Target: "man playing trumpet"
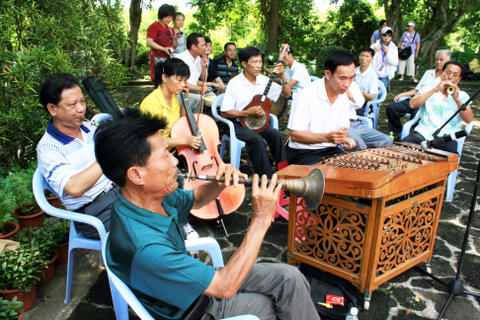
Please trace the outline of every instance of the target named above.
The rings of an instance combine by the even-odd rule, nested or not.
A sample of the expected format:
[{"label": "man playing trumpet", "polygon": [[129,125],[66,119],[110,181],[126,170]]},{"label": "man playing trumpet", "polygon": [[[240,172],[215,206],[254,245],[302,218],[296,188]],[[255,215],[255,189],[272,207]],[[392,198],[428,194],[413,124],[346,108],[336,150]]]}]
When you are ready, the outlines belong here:
[{"label": "man playing trumpet", "polygon": [[[414,131],[401,141],[419,144],[423,141],[428,140],[434,140],[433,132],[440,127],[469,99],[469,95],[465,92],[460,90],[458,85],[463,74],[463,67],[458,62],[450,61],[444,65],[440,83],[436,87],[424,88],[419,92],[419,94],[410,100],[410,108],[415,109],[425,105],[420,111],[420,120]],[[438,136],[442,136],[446,134],[452,134],[462,129],[461,119],[469,124],[473,119],[473,112],[468,104],[466,110],[462,111],[445,126],[441,131]],[[457,141],[448,141],[435,148],[453,153],[457,153]]]}]

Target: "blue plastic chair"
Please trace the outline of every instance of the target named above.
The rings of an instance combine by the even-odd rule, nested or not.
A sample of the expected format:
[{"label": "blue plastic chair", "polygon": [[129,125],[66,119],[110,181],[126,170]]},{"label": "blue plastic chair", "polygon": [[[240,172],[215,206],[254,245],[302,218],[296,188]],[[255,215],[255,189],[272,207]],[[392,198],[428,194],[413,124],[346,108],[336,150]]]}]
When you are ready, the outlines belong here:
[{"label": "blue plastic chair", "polygon": [[[106,237],[106,230],[101,220],[93,216],[61,209],[54,207],[47,201],[44,190],[48,190],[55,194],[51,187],[47,183],[38,168],[37,168],[34,174],[33,181],[33,192],[37,203],[44,212],[52,216],[59,218],[66,219],[71,221],[69,237],[67,277],[65,305],[69,303],[71,296],[71,291],[73,271],[74,261],[74,249],[79,248],[101,250],[102,244]],[[100,236],[100,240],[86,238],[80,230],[78,230],[73,222],[78,222],[88,224],[96,228]]]},{"label": "blue plastic chair", "polygon": [[[450,202],[452,201],[456,182],[456,178],[458,173],[458,169],[449,174],[447,181],[445,201]],[[403,139],[410,134],[413,125],[415,125],[420,119],[421,110],[419,110],[414,118],[404,124],[402,130],[401,139]],[[463,137],[456,140],[457,144],[458,162],[460,163],[461,156],[465,139],[467,137]],[[473,121],[466,125],[465,129],[467,133],[471,132],[473,128]]]},{"label": "blue plastic chair", "polygon": [[[130,306],[140,319],[145,320],[152,320],[154,319],[144,307],[126,284],[111,271],[108,265],[106,257],[106,240],[102,247],[102,255],[108,275],[112,298],[114,305],[115,312],[117,320],[129,320],[128,306]],[[224,266],[223,258],[220,247],[215,239],[206,237],[185,241],[186,245],[188,251],[197,251],[201,250],[209,253],[212,259],[212,263],[215,268],[222,267]],[[252,320],[259,319],[258,317],[251,315],[244,315],[228,318],[228,320]]]},{"label": "blue plastic chair", "polygon": [[313,82],[317,80],[319,80],[319,78],[315,76],[310,76],[311,81]]},{"label": "blue plastic chair", "polygon": [[[220,154],[221,158],[223,159],[227,142],[230,141],[230,161],[233,166],[238,169],[240,168],[241,151],[245,146],[245,142],[236,138],[235,129],[232,121],[219,115],[218,109],[221,105],[223,100],[224,94],[220,94],[222,95],[217,96],[213,102],[211,110],[213,116],[215,120],[220,121],[228,125],[230,134],[229,135],[225,134],[223,135],[222,140]],[[278,130],[278,118],[274,115],[270,113],[270,126],[273,128]]]},{"label": "blue plastic chair", "polygon": [[[378,129],[378,117],[380,110],[380,105],[386,98],[386,89],[383,83],[384,82],[378,81],[378,92],[375,96],[374,100],[370,101],[368,101],[365,108],[365,112],[364,116],[371,119],[373,129]],[[369,113],[370,109],[370,105],[374,111]]]}]

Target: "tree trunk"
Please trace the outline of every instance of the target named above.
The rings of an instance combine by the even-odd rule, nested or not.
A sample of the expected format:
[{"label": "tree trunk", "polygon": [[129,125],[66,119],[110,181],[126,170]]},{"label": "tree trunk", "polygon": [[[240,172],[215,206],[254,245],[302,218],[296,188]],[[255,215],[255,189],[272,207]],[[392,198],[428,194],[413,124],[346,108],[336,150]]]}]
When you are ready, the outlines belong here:
[{"label": "tree trunk", "polygon": [[138,40],[138,33],[141,21],[142,13],[141,4],[142,6],[142,0],[132,0],[130,4],[129,15],[130,24],[129,39],[129,45],[130,47],[129,52],[129,56],[126,60],[126,67],[127,67],[133,70],[135,66],[136,51],[136,47]]},{"label": "tree trunk", "polygon": [[394,30],[393,37],[394,44],[398,44],[403,33],[403,18],[401,9],[401,5],[402,1],[400,0],[391,0],[391,4],[389,6],[389,0],[383,0],[384,4],[384,8],[386,15],[386,19],[389,26]]},{"label": "tree trunk", "polygon": [[266,47],[267,53],[271,53],[278,50],[277,39],[278,34],[279,12],[279,0],[261,0],[261,11],[264,16],[266,21],[267,27],[268,38]]}]

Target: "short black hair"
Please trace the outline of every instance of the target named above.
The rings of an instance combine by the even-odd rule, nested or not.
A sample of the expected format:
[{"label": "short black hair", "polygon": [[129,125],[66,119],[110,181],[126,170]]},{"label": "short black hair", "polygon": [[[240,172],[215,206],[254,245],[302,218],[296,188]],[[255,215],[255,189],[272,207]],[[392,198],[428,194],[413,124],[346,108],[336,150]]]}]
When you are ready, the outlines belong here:
[{"label": "short black hair", "polygon": [[325,70],[329,70],[332,74],[334,74],[338,66],[342,65],[343,66],[347,66],[353,64],[351,63],[355,64],[356,60],[356,57],[351,52],[341,49],[335,49],[331,51],[330,52],[327,57],[325,63]]},{"label": "short black hair", "polygon": [[204,39],[206,44],[211,43],[212,43],[212,40],[208,37],[204,36]]},{"label": "short black hair", "polygon": [[198,46],[199,41],[198,38],[203,38],[203,35],[199,33],[191,33],[187,38],[187,47],[188,51],[193,45]]},{"label": "short black hair", "polygon": [[162,75],[165,74],[168,78],[172,76],[190,77],[190,70],[187,64],[183,60],[176,58],[171,58],[163,62],[156,63],[155,70],[154,85],[156,89],[162,82]]},{"label": "short black hair", "polygon": [[236,48],[236,44],[233,42],[227,42],[224,46],[224,51],[226,51],[228,46],[230,45],[234,45]]},{"label": "short black hair", "polygon": [[174,16],[173,17],[174,21],[176,18],[176,17],[181,15],[185,20],[185,15],[184,14],[180,12],[176,12]]},{"label": "short black hair", "polygon": [[294,55],[294,51],[292,47],[289,47],[288,51],[287,49],[287,54],[290,54],[291,53],[293,57]]},{"label": "short black hair", "polygon": [[360,55],[363,52],[368,52],[370,53],[373,58],[375,54],[375,52],[372,48],[368,47],[363,47],[360,51]]},{"label": "short black hair", "polygon": [[151,145],[146,139],[155,134],[160,134],[158,130],[164,130],[167,126],[167,121],[165,117],[141,113],[139,109],[133,108],[127,108],[113,114],[113,121],[105,121],[101,123],[95,134],[95,152],[96,158],[104,174],[113,182],[122,187],[126,185],[126,176],[128,169],[134,166],[145,166],[152,151]]},{"label": "short black hair", "polygon": [[261,56],[261,50],[255,47],[251,46],[247,46],[239,51],[238,55],[240,63],[242,63],[244,60],[247,64],[250,57]]},{"label": "short black hair", "polygon": [[164,4],[160,6],[158,10],[158,20],[162,20],[164,18],[168,16],[175,16],[176,12],[175,7],[171,5],[165,4]]},{"label": "short black hair", "polygon": [[387,20],[380,20],[379,25],[379,27],[382,27],[384,23],[387,23],[388,26],[388,24]]},{"label": "short black hair", "polygon": [[452,64],[460,67],[461,68],[461,72],[460,77],[463,77],[464,69],[463,65],[456,61],[455,61],[449,60],[451,61],[446,62],[443,67],[442,72],[444,72],[449,64]]},{"label": "short black hair", "polygon": [[75,86],[80,87],[79,81],[76,77],[71,74],[63,73],[56,73],[47,78],[47,79],[42,85],[39,94],[39,99],[44,108],[48,113],[47,104],[51,103],[57,105],[60,101],[62,92],[67,89],[71,89],[75,87]]}]

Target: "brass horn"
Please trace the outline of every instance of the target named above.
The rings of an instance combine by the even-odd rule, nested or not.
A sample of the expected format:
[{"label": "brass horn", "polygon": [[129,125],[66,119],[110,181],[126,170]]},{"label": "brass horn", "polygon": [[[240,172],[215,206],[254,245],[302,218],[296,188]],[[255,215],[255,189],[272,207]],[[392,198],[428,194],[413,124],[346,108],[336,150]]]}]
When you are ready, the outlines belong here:
[{"label": "brass horn", "polygon": [[[282,189],[296,194],[299,196],[304,198],[306,207],[311,211],[314,211],[320,203],[323,197],[325,186],[325,182],[323,172],[317,168],[311,172],[307,178],[279,180],[277,180],[277,185],[282,185]],[[215,176],[201,175],[192,175],[187,173],[178,175],[188,179],[195,179],[207,181],[211,181],[224,182],[224,176],[219,180],[215,180]],[[252,178],[245,180],[241,178],[239,183],[251,185],[253,180]]]},{"label": "brass horn", "polygon": [[453,86],[449,86],[447,89],[447,93],[450,94],[454,94],[455,90],[455,87]]}]

